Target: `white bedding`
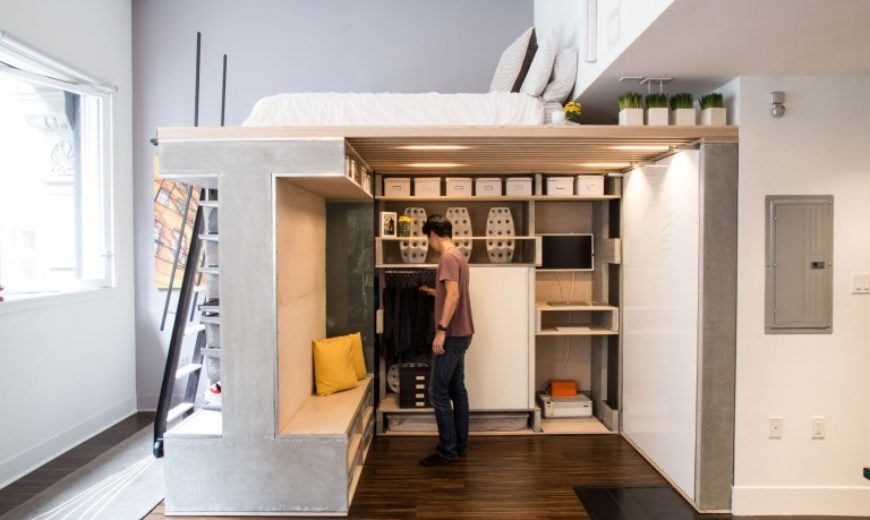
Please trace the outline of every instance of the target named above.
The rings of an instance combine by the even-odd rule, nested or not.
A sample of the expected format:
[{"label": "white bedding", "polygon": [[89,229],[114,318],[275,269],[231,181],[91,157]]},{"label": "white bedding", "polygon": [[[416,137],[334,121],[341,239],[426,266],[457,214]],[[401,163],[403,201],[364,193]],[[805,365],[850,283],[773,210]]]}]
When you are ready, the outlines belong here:
[{"label": "white bedding", "polygon": [[269,96],[258,101],[242,126],[351,126],[374,125],[393,126],[472,125],[538,125],[544,123],[544,105],[540,98],[520,93],[494,92],[483,94],[449,94],[431,93],[409,94],[377,93],[288,93]]}]

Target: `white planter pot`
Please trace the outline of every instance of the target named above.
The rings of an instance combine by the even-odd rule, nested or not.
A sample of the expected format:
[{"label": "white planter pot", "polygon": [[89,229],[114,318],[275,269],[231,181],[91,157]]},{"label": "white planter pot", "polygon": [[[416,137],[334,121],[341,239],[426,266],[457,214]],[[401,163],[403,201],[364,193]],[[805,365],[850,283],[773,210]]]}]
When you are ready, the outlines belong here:
[{"label": "white planter pot", "polygon": [[690,109],[677,109],[672,112],[673,114],[674,125],[679,126],[697,126],[696,117],[696,113],[694,108]]},{"label": "white planter pot", "polygon": [[624,109],[619,112],[619,126],[644,126],[644,110],[640,108],[630,108],[628,109]]},{"label": "white planter pot", "polygon": [[701,111],[701,124],[704,126],[726,126],[727,122],[727,112],[726,108],[708,108]]},{"label": "white planter pot", "polygon": [[660,108],[647,108],[647,126],[669,126],[669,109],[664,107]]}]

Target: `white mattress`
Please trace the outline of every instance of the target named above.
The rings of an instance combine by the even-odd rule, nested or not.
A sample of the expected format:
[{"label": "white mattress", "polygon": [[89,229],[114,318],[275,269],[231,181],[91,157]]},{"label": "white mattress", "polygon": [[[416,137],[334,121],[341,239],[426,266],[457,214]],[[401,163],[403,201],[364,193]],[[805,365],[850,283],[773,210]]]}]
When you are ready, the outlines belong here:
[{"label": "white mattress", "polygon": [[392,126],[473,125],[538,125],[544,123],[544,105],[540,98],[520,93],[495,92],[483,94],[449,94],[431,93],[409,94],[377,93],[288,93],[269,96],[258,101],[242,126],[351,126],[374,125]]}]

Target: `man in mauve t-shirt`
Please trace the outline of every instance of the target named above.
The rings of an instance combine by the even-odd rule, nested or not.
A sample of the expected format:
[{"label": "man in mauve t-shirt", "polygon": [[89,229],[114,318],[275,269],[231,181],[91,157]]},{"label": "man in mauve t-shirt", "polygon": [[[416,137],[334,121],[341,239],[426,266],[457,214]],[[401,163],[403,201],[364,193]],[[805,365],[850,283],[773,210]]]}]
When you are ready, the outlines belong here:
[{"label": "man in mauve t-shirt", "polygon": [[430,401],[434,409],[439,433],[439,439],[436,452],[420,461],[421,466],[437,466],[453,462],[467,453],[469,428],[469,406],[468,395],[464,382],[464,356],[471,343],[474,328],[469,293],[469,268],[464,256],[452,241],[452,223],[439,214],[432,214],[423,227],[423,233],[428,237],[429,245],[441,255],[436,274],[436,285],[434,289],[426,287],[420,289],[435,296],[435,316],[436,332],[432,347],[433,352],[429,388]]}]

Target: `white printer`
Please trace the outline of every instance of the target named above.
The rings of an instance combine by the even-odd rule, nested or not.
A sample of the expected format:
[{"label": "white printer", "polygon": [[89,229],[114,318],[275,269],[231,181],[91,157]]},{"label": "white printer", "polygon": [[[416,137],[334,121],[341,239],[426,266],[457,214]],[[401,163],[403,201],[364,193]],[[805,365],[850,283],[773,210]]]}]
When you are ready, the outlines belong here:
[{"label": "white printer", "polygon": [[537,395],[542,409],[543,417],[548,418],[571,417],[592,417],[592,403],[588,396],[580,394],[574,397],[562,398],[554,398],[548,394],[542,393]]}]

